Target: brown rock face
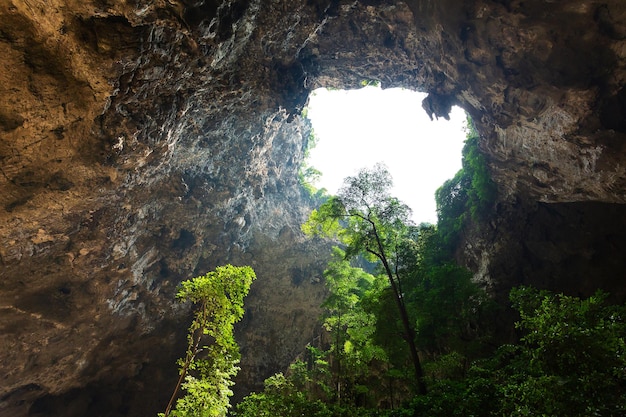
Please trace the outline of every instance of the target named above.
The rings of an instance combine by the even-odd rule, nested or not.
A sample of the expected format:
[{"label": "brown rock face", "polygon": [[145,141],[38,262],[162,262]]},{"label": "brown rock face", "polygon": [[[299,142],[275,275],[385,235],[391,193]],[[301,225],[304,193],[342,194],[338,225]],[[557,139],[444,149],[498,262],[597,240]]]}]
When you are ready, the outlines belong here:
[{"label": "brown rock face", "polygon": [[[430,92],[423,108],[433,116],[446,117],[451,105],[460,105],[472,115],[483,137],[481,143],[502,196],[501,217],[466,250],[468,262],[495,287],[505,281],[526,282],[531,275],[547,286],[585,292],[596,284],[619,288],[619,281],[601,278],[624,273],[624,263],[605,254],[623,252],[626,193],[626,5],[621,1],[528,1],[240,0],[3,0],[0,4],[0,306],[0,415],[128,416],[151,415],[163,408],[176,371],[171,367],[183,348],[187,310],[171,301],[177,283],[223,263],[250,264],[258,273],[239,332],[243,355],[239,394],[258,386],[262,379],[285,366],[313,336],[324,290],[319,280],[328,248],[321,242],[306,242],[298,230],[311,205],[298,186],[297,173],[310,128],[299,115],[311,90],[318,87],[357,88],[361,80],[379,79],[384,87],[401,87]],[[599,278],[561,279],[574,260]],[[567,231],[549,226],[562,223]],[[517,255],[512,265],[503,260]]]}]

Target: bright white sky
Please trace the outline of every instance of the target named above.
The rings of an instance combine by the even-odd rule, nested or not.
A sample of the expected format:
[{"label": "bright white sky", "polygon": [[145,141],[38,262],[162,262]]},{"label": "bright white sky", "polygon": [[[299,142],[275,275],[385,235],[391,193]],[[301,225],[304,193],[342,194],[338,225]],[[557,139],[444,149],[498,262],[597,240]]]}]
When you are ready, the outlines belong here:
[{"label": "bright white sky", "polygon": [[431,121],[420,105],[426,94],[400,89],[382,89],[378,87],[367,87],[362,89],[349,91],[318,89],[310,95],[308,107],[308,117],[312,122],[319,143],[311,151],[308,164],[322,172],[322,177],[315,186],[319,188],[326,188],[330,194],[335,194],[342,184],[344,178],[355,174],[359,169],[372,166],[378,162],[384,162],[394,179],[393,195],[409,205],[413,211],[413,221],[418,224],[422,222],[437,223],[434,193],[446,180],[452,178],[461,167],[461,152],[465,138],[464,126],[466,117],[464,111],[458,107],[453,108],[450,122],[443,119]]}]

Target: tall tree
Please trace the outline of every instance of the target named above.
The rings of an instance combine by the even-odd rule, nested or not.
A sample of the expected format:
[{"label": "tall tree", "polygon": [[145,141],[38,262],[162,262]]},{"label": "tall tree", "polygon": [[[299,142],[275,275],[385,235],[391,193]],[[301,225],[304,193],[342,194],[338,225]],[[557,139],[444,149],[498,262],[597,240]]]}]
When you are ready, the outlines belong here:
[{"label": "tall tree", "polygon": [[415,342],[415,330],[409,318],[399,276],[398,249],[408,230],[410,211],[409,207],[390,195],[393,179],[384,165],[378,163],[373,169],[361,169],[356,176],[345,178],[343,187],[339,190],[338,195],[329,199],[318,209],[313,211],[302,230],[309,235],[320,235],[339,238],[346,246],[346,257],[353,257],[359,255],[379,262],[388,280],[403,328],[403,337],[408,346],[414,368],[418,392],[423,394],[427,391],[423,376],[423,372]]},{"label": "tall tree", "polygon": [[375,330],[376,319],[373,314],[366,312],[363,308],[362,302],[366,295],[375,284],[376,277],[366,273],[363,269],[352,267],[345,257],[345,252],[338,248],[333,248],[334,259],[329,264],[324,273],[326,284],[329,291],[329,296],[322,305],[326,310],[325,315],[324,325],[332,337],[330,357],[335,399],[338,405],[350,400],[356,401],[356,391],[363,387],[361,380],[368,376],[368,365],[374,359],[385,359],[384,351],[379,347],[373,344],[372,336]]},{"label": "tall tree", "polygon": [[[179,360],[180,372],[179,378],[165,412],[158,415],[164,417],[171,415],[179,417],[224,417],[230,405],[229,398],[232,394],[230,388],[233,384],[232,379],[239,370],[237,366],[240,358],[239,349],[233,335],[234,324],[243,318],[243,301],[252,282],[257,277],[250,266],[238,267],[227,265],[219,267],[203,276],[182,282],[177,293],[177,299],[182,302],[191,302],[198,305],[188,335],[188,345],[185,357]],[[180,388],[187,392],[177,399]],[[202,343],[211,342],[208,346]]]}]

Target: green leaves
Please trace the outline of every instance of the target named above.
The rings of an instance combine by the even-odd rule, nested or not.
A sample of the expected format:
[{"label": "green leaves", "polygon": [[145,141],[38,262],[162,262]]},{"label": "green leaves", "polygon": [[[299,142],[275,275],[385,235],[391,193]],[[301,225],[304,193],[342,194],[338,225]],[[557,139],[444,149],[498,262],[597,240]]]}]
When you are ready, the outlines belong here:
[{"label": "green leaves", "polygon": [[353,402],[358,394],[355,390],[367,379],[373,379],[369,367],[370,363],[374,360],[385,360],[384,351],[374,343],[373,334],[375,330],[376,318],[372,313],[365,311],[363,302],[375,284],[376,278],[359,268],[352,267],[349,262],[345,260],[343,251],[335,248],[334,259],[323,274],[330,294],[322,306],[326,309],[324,325],[329,334],[331,341],[330,355],[333,366],[331,370],[338,402]]},{"label": "green leaves", "polygon": [[517,326],[525,332],[522,342],[523,354],[527,361],[527,366],[519,372],[524,375],[519,384],[509,384],[509,396],[517,399],[514,404],[522,411],[516,415],[534,415],[538,414],[578,416],[597,415],[619,415],[626,410],[626,373],[626,359],[624,346],[626,335],[625,308],[621,306],[606,306],[607,295],[600,291],[586,299],[536,290],[528,287],[521,287],[511,292],[511,300],[520,313],[521,319]]},{"label": "green leaves", "polygon": [[438,217],[438,226],[445,245],[448,250],[454,250],[463,227],[469,219],[478,220],[487,212],[497,197],[497,185],[492,181],[485,157],[479,150],[479,137],[473,126],[471,119],[468,116],[467,127],[467,137],[463,151],[462,169],[451,179],[447,181],[437,190],[435,195]]},{"label": "green leaves", "polygon": [[402,235],[406,232],[411,210],[404,204],[389,194],[392,184],[391,176],[383,164],[377,164],[373,169],[361,169],[356,176],[345,178],[343,187],[339,191],[337,196],[330,198],[316,210],[312,212],[308,220],[303,224],[302,229],[306,235],[336,238],[345,245],[346,256],[351,257],[359,255],[369,256],[381,260],[387,257],[385,252],[392,250],[398,243]]},{"label": "green leaves", "polygon": [[307,221],[302,225],[302,229],[305,234],[309,236],[317,236],[331,238],[338,238],[344,233],[344,229],[339,222],[347,216],[345,208],[341,200],[336,197],[331,197],[317,209],[312,211]]},{"label": "green leaves", "polygon": [[486,295],[476,284],[471,281],[472,275],[470,271],[451,262],[447,262],[439,265],[424,265],[422,269],[411,283],[413,287],[407,289],[411,294],[411,304],[415,319],[417,323],[418,343],[423,350],[433,353],[445,352],[451,349],[459,350],[465,354],[470,347],[470,341],[474,341],[477,335],[469,329],[477,328],[476,323],[480,317],[479,313],[487,307],[488,301]]},{"label": "green leaves", "polygon": [[626,335],[625,306],[606,306],[606,294],[599,292],[586,299],[542,291],[529,287],[519,287],[511,291],[510,297],[514,307],[520,312],[520,320],[516,325],[524,334],[519,345],[503,345],[490,360],[474,364],[470,372],[471,380],[479,375],[482,381],[489,380],[495,394],[489,403],[492,410],[488,415],[533,416],[537,415],[577,417],[590,416],[622,416],[626,411],[626,361],[624,345]]},{"label": "green leaves", "polygon": [[502,346],[486,359],[475,361],[462,377],[449,377],[463,368],[458,365],[464,359],[454,354],[441,356],[437,362],[428,364],[425,368],[429,373],[449,375],[446,379],[437,379],[431,384],[428,395],[415,397],[406,415],[426,415],[432,417],[465,416],[482,416],[489,417],[512,416],[580,417],[597,416],[614,417],[626,415],[626,364],[624,356],[624,340],[626,336],[624,306],[607,306],[606,294],[599,292],[586,299],[547,292],[521,286],[511,292],[511,300],[522,316],[517,327],[525,333],[519,344]]},{"label": "green leaves", "polygon": [[[188,346],[185,358],[179,360],[180,377],[165,413],[159,415],[166,417],[170,415],[181,417],[224,417],[229,409],[229,397],[233,395],[230,388],[233,384],[232,379],[238,372],[239,350],[233,335],[234,324],[242,318],[244,313],[243,302],[252,282],[256,277],[254,271],[249,266],[239,267],[227,265],[218,267],[212,272],[181,283],[176,296],[180,302],[191,302],[197,305],[193,320],[189,328],[188,337]],[[171,410],[180,387],[186,394],[177,400],[175,409]],[[211,343],[203,346],[206,335]],[[202,358],[198,357],[199,351],[203,352]]]},{"label": "green leaves", "polygon": [[540,371],[568,379],[580,380],[585,375],[589,376],[598,372],[609,374],[622,373],[622,378],[626,383],[626,374],[618,370],[626,369],[626,308],[614,306],[610,307],[606,306],[607,293],[599,292],[584,300],[575,297],[538,291],[528,287],[521,287],[511,292],[511,301],[520,310],[521,321],[516,325],[526,333],[522,340],[526,346],[532,346],[532,361]]},{"label": "green leaves", "polygon": [[366,215],[382,206],[390,197],[389,192],[393,184],[392,177],[384,165],[379,163],[375,165],[372,169],[360,169],[356,176],[350,176],[344,179],[344,184],[338,193],[348,212],[353,211],[363,213]]}]

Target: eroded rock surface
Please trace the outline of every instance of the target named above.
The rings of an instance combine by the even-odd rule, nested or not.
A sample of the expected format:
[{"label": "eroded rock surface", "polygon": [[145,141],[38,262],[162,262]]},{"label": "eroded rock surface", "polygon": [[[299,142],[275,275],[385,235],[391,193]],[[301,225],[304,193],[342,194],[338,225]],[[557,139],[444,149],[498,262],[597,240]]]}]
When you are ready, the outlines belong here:
[{"label": "eroded rock surface", "polygon": [[[624,234],[626,106],[626,6],[620,1],[491,1],[197,0],[3,0],[0,4],[0,189],[0,373],[5,375],[0,391],[0,415],[143,416],[163,409],[175,370],[170,367],[182,350],[187,310],[171,301],[177,283],[226,262],[252,265],[259,276],[247,301],[248,313],[238,332],[244,355],[239,387],[243,393],[291,361],[314,334],[323,287],[319,281],[328,248],[321,242],[306,242],[298,230],[312,204],[298,187],[297,172],[311,127],[298,116],[311,90],[318,87],[357,88],[362,80],[379,80],[384,87],[403,87],[431,93],[423,108],[434,117],[446,117],[451,105],[461,105],[474,117],[504,206],[537,207],[550,211],[550,204],[559,203],[558,217],[613,216],[617,227],[594,240],[619,249]],[[526,250],[544,276],[558,276],[568,262],[558,239],[584,239],[585,234],[555,233],[536,239],[540,229],[526,229]],[[504,278],[501,253],[487,250],[503,239],[509,243],[516,225],[502,219],[484,239],[466,250],[473,266],[496,286]],[[610,208],[572,210],[565,203],[611,203]],[[583,244],[566,249],[573,258],[588,245]],[[533,274],[529,265],[516,281]],[[624,271],[619,262],[610,271]]]}]

